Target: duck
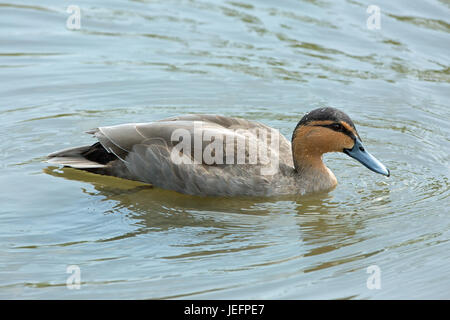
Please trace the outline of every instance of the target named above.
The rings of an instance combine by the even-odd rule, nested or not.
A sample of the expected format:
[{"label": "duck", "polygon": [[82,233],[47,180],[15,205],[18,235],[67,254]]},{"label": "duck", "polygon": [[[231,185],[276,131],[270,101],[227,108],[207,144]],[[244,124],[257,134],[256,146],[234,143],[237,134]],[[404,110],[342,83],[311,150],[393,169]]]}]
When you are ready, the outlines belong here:
[{"label": "duck", "polygon": [[345,112],[331,107],[322,107],[306,113],[296,125],[290,141],[276,129],[259,122],[240,118],[209,114],[187,114],[145,123],[130,123],[99,127],[88,131],[97,141],[93,144],[61,150],[48,155],[46,161],[51,164],[60,165],[90,172],[143,182],[155,187],[192,195],[207,196],[261,196],[302,195],[333,190],[337,185],[336,177],[323,161],[323,155],[332,152],[344,153],[374,172],[389,177],[391,172],[365,148],[353,122]]}]

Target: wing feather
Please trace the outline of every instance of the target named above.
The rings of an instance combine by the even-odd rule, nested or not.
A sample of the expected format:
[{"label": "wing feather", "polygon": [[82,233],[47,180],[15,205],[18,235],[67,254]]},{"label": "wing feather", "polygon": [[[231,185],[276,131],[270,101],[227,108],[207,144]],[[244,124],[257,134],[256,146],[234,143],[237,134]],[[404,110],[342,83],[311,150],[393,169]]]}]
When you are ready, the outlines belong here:
[{"label": "wing feather", "polygon": [[[246,134],[247,138],[257,141],[258,137],[250,132],[254,129],[275,130],[265,125],[257,122],[242,119],[213,115],[184,115],[161,120],[151,123],[133,123],[114,126],[102,127],[88,132],[95,136],[106,150],[113,153],[122,160],[132,176],[159,187],[189,194],[212,195],[265,195],[273,189],[276,178],[261,175],[262,164],[248,165],[249,150],[246,146],[245,155],[246,163],[233,165],[221,164],[208,165],[204,162],[200,164],[191,164],[194,158],[193,149],[191,154],[182,154],[184,161],[176,163],[171,160],[171,153],[179,141],[173,141],[172,136],[175,130],[185,130],[189,135],[193,147],[196,134],[229,137],[236,139]],[[281,166],[293,167],[290,142],[275,129],[280,145],[270,151],[277,154]],[[211,141],[201,141],[203,153]],[[228,149],[223,148],[223,159],[225,164]],[[236,144],[233,153],[237,154]]]}]

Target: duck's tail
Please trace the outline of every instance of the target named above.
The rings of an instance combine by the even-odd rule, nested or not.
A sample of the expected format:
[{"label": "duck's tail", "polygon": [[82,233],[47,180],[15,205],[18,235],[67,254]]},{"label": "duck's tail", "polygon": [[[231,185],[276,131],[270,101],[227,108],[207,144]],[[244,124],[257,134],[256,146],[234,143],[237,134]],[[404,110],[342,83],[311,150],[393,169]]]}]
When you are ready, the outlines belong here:
[{"label": "duck's tail", "polygon": [[91,169],[95,169],[106,168],[109,162],[118,159],[114,154],[107,152],[105,148],[98,142],[93,145],[89,146],[84,146],[66,149],[55,152],[48,155],[47,161],[48,163],[62,165],[74,168],[87,170]]}]

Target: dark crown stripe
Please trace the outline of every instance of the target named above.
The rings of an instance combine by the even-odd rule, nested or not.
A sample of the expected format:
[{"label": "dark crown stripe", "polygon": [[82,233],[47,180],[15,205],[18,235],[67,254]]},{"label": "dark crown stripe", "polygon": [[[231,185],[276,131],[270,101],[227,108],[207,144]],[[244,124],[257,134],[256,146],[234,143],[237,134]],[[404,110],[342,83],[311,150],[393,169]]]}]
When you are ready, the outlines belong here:
[{"label": "dark crown stripe", "polygon": [[[348,135],[353,138],[358,137],[359,139],[355,126],[353,122],[347,114],[337,109],[329,107],[324,107],[313,110],[303,116],[303,117],[298,123],[294,130],[292,137],[292,142],[296,135],[298,129],[303,126],[314,125],[313,123],[317,121],[330,121],[333,123],[338,123],[342,121],[354,130],[353,132],[346,128],[342,132]],[[333,129],[331,123],[330,126],[326,125],[320,125],[326,127]]]}]

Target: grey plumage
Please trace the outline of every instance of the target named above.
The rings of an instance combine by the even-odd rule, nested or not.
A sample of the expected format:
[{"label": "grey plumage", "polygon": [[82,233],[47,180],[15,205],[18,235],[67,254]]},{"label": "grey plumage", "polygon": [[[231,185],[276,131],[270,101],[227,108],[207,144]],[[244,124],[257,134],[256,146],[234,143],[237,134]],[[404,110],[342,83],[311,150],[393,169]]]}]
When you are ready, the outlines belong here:
[{"label": "grey plumage", "polygon": [[[96,138],[107,152],[118,157],[104,165],[83,157],[89,146],[63,150],[49,155],[49,162],[67,166],[149,183],[155,186],[184,193],[209,196],[213,195],[230,196],[267,196],[285,194],[302,194],[308,191],[306,177],[300,179],[294,168],[290,142],[278,131],[260,123],[243,119],[212,115],[183,115],[149,123],[132,123],[114,126],[100,127],[88,132]],[[173,132],[180,129],[190,134],[192,148],[194,144],[195,135],[200,133],[215,137],[224,136],[239,139],[244,133],[248,139],[261,143],[261,137],[252,133],[252,130],[263,130],[272,134],[265,145],[270,159],[268,164],[259,160],[254,164],[249,164],[251,151],[247,143],[245,147],[245,163],[237,164],[206,163],[202,160],[201,164],[176,163],[170,158],[178,141],[172,141]],[[261,174],[261,170],[269,166],[276,167],[273,174]],[[193,153],[183,154],[184,160],[196,160]],[[205,151],[211,141],[202,141],[201,150]],[[231,154],[231,150],[223,149],[223,160]],[[273,149],[270,144],[275,137],[279,143]],[[237,156],[237,147],[235,143],[233,153]]]}]

